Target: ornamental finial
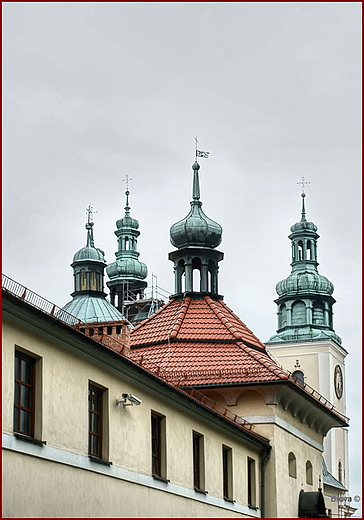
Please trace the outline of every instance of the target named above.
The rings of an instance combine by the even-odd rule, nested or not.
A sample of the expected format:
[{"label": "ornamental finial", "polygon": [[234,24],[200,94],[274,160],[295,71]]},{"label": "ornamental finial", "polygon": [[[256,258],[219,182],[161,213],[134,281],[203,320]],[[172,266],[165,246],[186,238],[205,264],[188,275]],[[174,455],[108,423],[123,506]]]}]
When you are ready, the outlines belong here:
[{"label": "ornamental finial", "polygon": [[129,216],[130,215],[129,196],[130,195],[129,188],[129,181],[132,181],[131,177],[130,179],[127,173],[124,180],[123,178],[122,181],[122,182],[126,182],[126,188],[127,188],[125,192],[126,198],[126,205],[124,209],[125,209],[125,216]]},{"label": "ornamental finial", "polygon": [[296,184],[298,184],[302,186],[302,191],[301,195],[302,199],[302,206],[301,221],[306,221],[306,216],[304,199],[306,196],[305,190],[305,186],[306,184],[310,184],[310,182],[305,180],[305,178],[302,174],[302,179],[301,181]]},{"label": "ornamental finial", "polygon": [[87,246],[94,247],[93,228],[94,223],[93,222],[93,215],[94,213],[98,213],[98,211],[94,211],[93,207],[89,204],[88,208],[86,208],[86,213],[88,218],[87,222],[85,226],[87,230]]}]

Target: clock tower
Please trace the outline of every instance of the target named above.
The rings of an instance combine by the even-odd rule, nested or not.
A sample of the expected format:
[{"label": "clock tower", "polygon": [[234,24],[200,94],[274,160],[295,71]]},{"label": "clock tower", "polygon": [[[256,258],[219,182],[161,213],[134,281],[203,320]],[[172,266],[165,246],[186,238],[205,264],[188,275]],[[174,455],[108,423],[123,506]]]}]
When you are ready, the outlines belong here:
[{"label": "clock tower", "polygon": [[[340,412],[346,415],[345,368],[345,359],[347,352],[342,345],[342,340],[335,332],[333,325],[334,286],[327,278],[318,272],[317,250],[318,230],[317,225],[306,220],[305,199],[306,195],[303,189],[301,220],[293,225],[289,236],[292,246],[291,274],[276,285],[278,297],[275,301],[277,305],[278,326],[277,331],[266,343],[268,349],[283,367],[291,372],[303,386],[308,385],[319,392]],[[325,438],[324,447],[324,457],[329,473],[348,490],[348,445],[346,429],[332,429]],[[302,183],[304,189],[304,177]]]}]

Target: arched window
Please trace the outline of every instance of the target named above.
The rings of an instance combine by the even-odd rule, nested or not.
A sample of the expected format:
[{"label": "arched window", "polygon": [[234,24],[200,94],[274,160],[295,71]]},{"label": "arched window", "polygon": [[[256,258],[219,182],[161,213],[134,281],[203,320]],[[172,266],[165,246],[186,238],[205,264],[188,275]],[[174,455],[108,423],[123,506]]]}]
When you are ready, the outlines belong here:
[{"label": "arched window", "polygon": [[90,274],[90,289],[96,291],[97,289],[97,275],[95,270],[92,270]]},{"label": "arched window", "polygon": [[87,290],[87,275],[86,271],[82,270],[81,269],[80,276],[80,287],[81,291]]},{"label": "arched window", "polygon": [[307,242],[307,258],[308,260],[312,260],[313,258],[312,244],[310,240],[308,241]]},{"label": "arched window", "polygon": [[324,306],[321,302],[315,301],[313,305],[313,324],[322,325],[324,325]]},{"label": "arched window", "polygon": [[342,482],[342,464],[340,460],[338,463],[338,479],[341,484]]},{"label": "arched window", "polygon": [[125,250],[128,251],[130,247],[129,238],[127,237],[125,237]]},{"label": "arched window", "polygon": [[306,308],[305,304],[301,301],[300,301],[293,303],[292,310],[292,325],[296,325],[305,324],[306,322]]},{"label": "arched window", "polygon": [[290,452],[288,456],[288,462],[289,476],[293,478],[297,478],[296,462],[296,458],[292,451]]},{"label": "arched window", "polygon": [[193,258],[192,263],[193,284],[192,289],[195,292],[200,292],[201,290],[201,259],[199,258]]},{"label": "arched window", "polygon": [[293,379],[294,378],[296,378],[296,382],[302,386],[304,385],[304,375],[302,371],[298,370],[294,371],[292,374]]},{"label": "arched window", "polygon": [[313,471],[312,464],[308,459],[306,462],[306,483],[310,485],[313,485]]},{"label": "arched window", "polygon": [[301,260],[304,258],[304,250],[303,243],[304,242],[300,241],[298,243],[298,259]]},{"label": "arched window", "polygon": [[282,328],[286,326],[287,324],[287,312],[286,305],[284,304],[282,304],[280,308],[280,315],[279,324],[279,328]]}]

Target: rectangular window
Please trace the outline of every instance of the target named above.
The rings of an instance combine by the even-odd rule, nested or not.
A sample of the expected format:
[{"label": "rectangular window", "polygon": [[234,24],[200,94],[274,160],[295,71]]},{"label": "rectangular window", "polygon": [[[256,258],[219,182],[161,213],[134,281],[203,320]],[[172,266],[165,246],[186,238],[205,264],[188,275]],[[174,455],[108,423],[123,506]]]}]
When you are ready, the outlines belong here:
[{"label": "rectangular window", "polygon": [[34,438],[35,408],[35,359],[23,353],[24,352],[15,351],[15,381],[14,404],[14,410],[13,425],[14,431]]},{"label": "rectangular window", "polygon": [[232,449],[223,445],[222,450],[223,472],[223,497],[228,500],[232,500],[233,495],[232,478]]},{"label": "rectangular window", "polygon": [[102,459],[102,430],[103,426],[102,422],[102,396],[103,392],[101,389],[94,386],[91,383],[89,386],[89,455]]},{"label": "rectangular window", "polygon": [[152,452],[152,474],[157,477],[166,478],[166,453],[165,430],[165,417],[158,414],[152,411],[151,418],[151,430]]},{"label": "rectangular window", "polygon": [[248,493],[248,506],[252,507],[256,507],[256,487],[255,464],[255,460],[248,457],[247,461]]},{"label": "rectangular window", "polygon": [[193,431],[193,470],[194,484],[194,488],[200,490],[204,490],[205,486],[204,479],[204,439],[203,435]]}]

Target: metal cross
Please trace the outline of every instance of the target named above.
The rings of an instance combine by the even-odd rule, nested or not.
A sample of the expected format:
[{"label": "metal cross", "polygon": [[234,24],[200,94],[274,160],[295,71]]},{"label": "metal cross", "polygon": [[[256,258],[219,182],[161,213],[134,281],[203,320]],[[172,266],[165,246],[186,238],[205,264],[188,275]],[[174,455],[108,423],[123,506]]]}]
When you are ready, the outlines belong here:
[{"label": "metal cross", "polygon": [[296,183],[302,186],[302,192],[304,195],[305,191],[305,186],[306,184],[310,184],[310,182],[305,180],[304,176],[302,174],[302,181]]},{"label": "metal cross", "polygon": [[98,213],[98,211],[94,211],[93,207],[89,204],[88,208],[86,208],[86,213],[88,216],[88,222],[89,224],[92,223],[93,219],[93,215],[94,213]]},{"label": "metal cross", "polygon": [[134,179],[130,178],[130,180],[128,174],[126,174],[126,178],[121,180],[123,181],[121,182],[126,182],[126,187],[128,192],[129,190],[129,181],[131,181]]}]

